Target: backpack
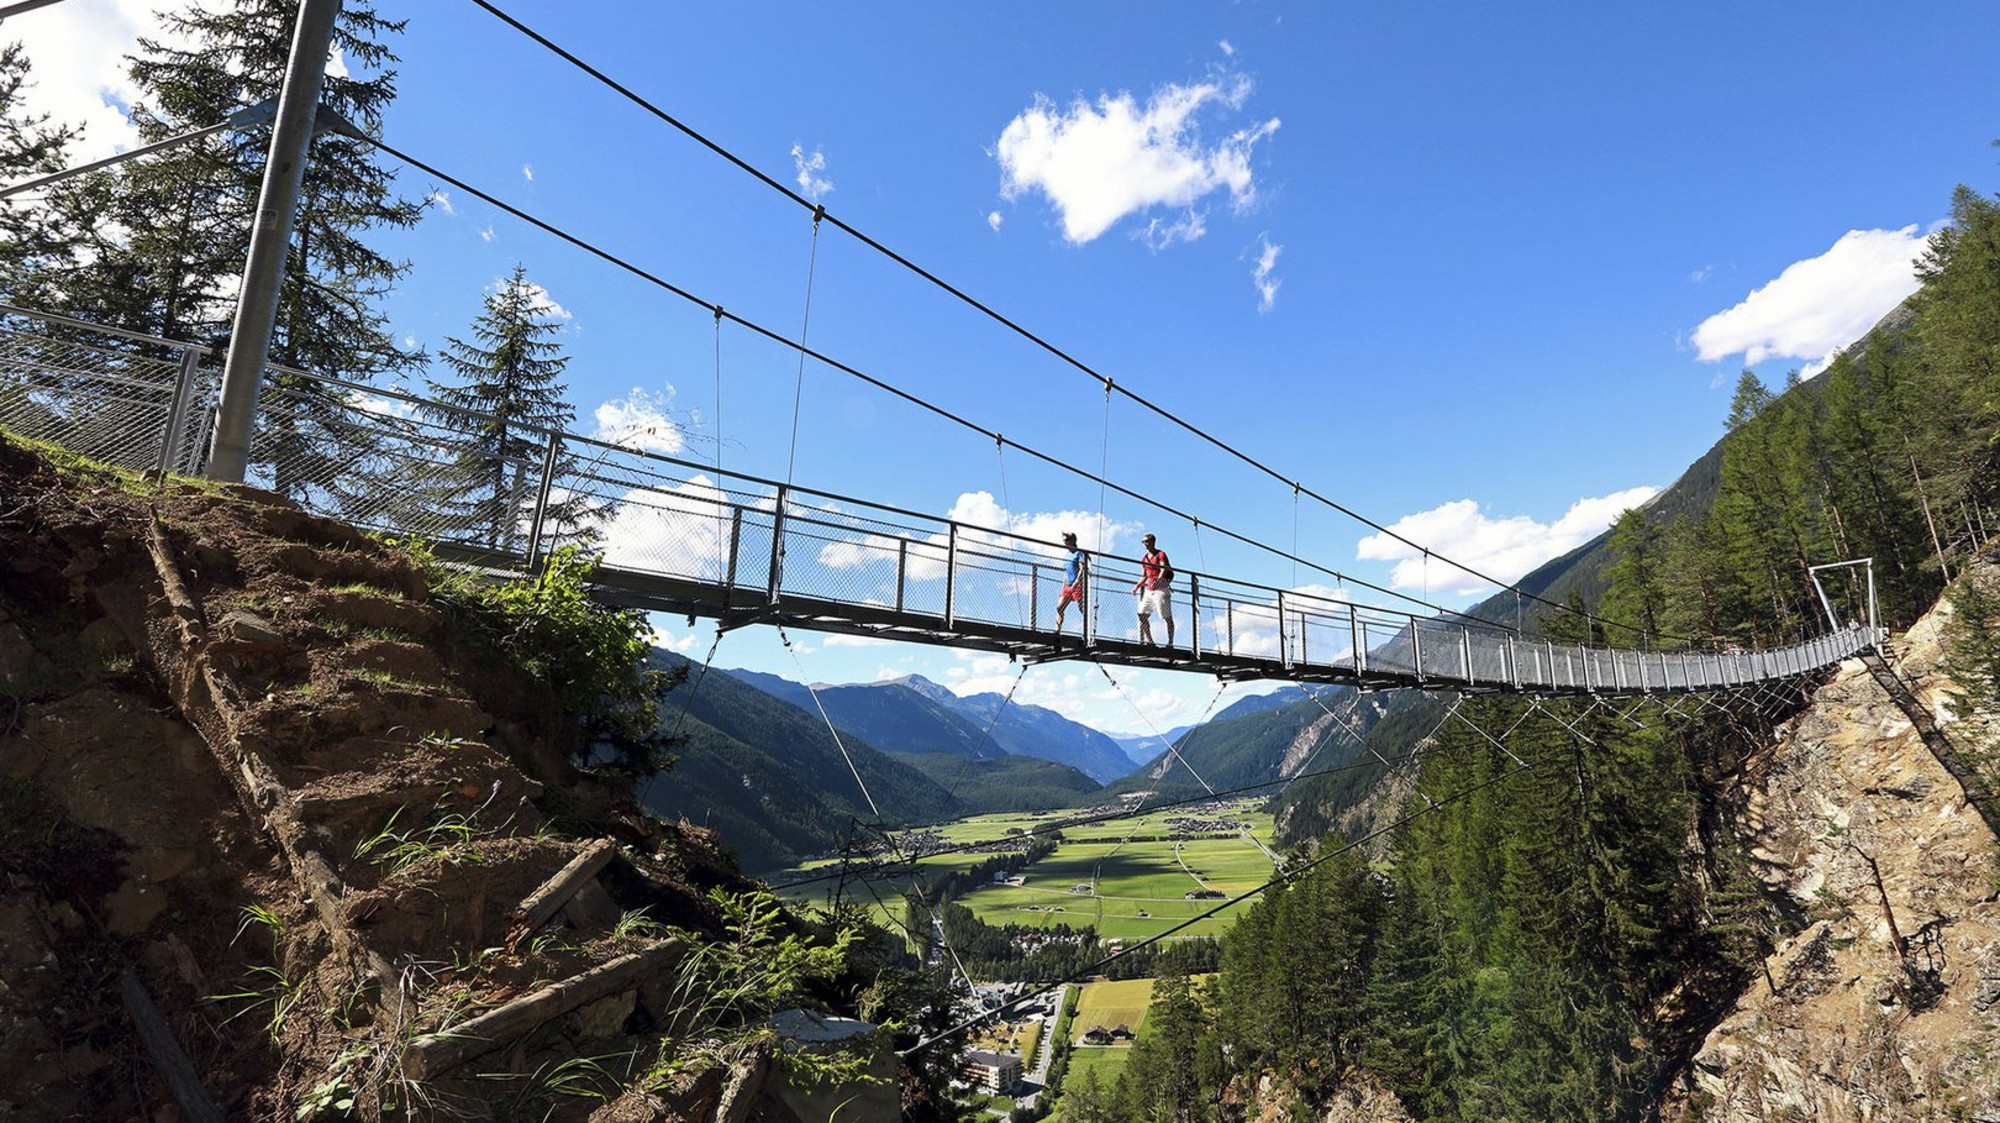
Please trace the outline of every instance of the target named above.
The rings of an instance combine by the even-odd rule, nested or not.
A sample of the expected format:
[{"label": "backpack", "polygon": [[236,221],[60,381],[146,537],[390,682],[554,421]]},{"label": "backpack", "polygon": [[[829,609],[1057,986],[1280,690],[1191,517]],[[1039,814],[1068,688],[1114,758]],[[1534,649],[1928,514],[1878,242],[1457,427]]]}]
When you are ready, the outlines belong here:
[{"label": "backpack", "polygon": [[1175,571],[1167,559],[1164,551],[1160,551],[1160,562],[1158,568],[1157,582],[1159,586],[1165,586],[1171,584],[1175,576]]}]

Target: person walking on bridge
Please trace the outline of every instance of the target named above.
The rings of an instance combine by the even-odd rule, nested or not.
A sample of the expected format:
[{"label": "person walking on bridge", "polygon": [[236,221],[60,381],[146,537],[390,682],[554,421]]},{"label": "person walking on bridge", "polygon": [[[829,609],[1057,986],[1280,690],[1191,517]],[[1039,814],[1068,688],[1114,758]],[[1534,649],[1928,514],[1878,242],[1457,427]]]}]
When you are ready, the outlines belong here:
[{"label": "person walking on bridge", "polygon": [[[1076,533],[1065,531],[1062,536],[1064,547],[1069,550],[1063,585],[1056,612],[1056,630],[1059,640],[1067,606],[1072,602],[1078,606],[1080,614],[1087,612],[1086,601],[1086,591],[1089,565],[1087,555],[1078,545]],[[1087,617],[1080,625],[1080,632],[1088,634]]]},{"label": "person walking on bridge", "polygon": [[1142,539],[1145,552],[1141,560],[1141,577],[1132,590],[1138,597],[1137,615],[1141,642],[1151,645],[1155,643],[1151,628],[1151,617],[1156,610],[1165,623],[1168,647],[1173,647],[1175,629],[1170,600],[1170,586],[1174,573],[1166,552],[1157,548],[1155,536],[1148,532]]}]

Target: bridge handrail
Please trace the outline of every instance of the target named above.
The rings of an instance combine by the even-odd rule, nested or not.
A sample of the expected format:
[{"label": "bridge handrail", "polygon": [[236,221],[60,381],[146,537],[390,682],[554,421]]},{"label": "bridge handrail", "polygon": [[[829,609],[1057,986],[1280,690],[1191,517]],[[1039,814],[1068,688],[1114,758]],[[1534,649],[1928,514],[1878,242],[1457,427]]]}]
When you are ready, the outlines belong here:
[{"label": "bridge handrail", "polygon": [[[974,629],[1013,637],[1047,637],[1065,547],[1015,530],[944,517],[714,466],[689,458],[527,423],[509,426],[539,452],[481,459],[476,481],[464,466],[483,455],[479,445],[438,415],[493,421],[490,415],[388,388],[277,366],[291,379],[269,385],[254,455],[258,481],[364,525],[432,537],[522,566],[561,541],[597,542],[612,571],[702,585],[722,612],[776,609],[785,600],[931,623],[943,639]],[[1880,638],[1853,627],[1767,651],[1745,652],[1713,647],[1666,651],[1555,643],[1491,621],[1426,615],[1323,593],[1177,566],[1175,601],[1189,609],[1182,648],[1239,663],[1238,671],[1303,675],[1334,671],[1358,681],[1610,691],[1691,689],[1793,675],[1843,657]],[[185,411],[213,411],[212,382],[190,362],[129,364],[129,353],[106,350],[104,368],[50,369],[47,355],[30,346],[17,355],[0,348],[0,425],[13,425],[8,410],[95,455],[196,469],[201,451],[182,437],[204,427],[183,424]],[[1132,624],[1106,636],[1101,611],[1139,579],[1139,562],[1115,553],[1089,551],[1095,572],[1082,628],[1085,641],[1133,644]],[[209,350],[0,305],[0,312],[208,354]],[[612,540],[617,522],[635,519],[639,546]],[[18,369],[46,379],[9,390],[5,380]],[[869,574],[893,560],[893,586]],[[156,452],[134,437],[156,429]],[[632,568],[620,555],[647,552]]]}]

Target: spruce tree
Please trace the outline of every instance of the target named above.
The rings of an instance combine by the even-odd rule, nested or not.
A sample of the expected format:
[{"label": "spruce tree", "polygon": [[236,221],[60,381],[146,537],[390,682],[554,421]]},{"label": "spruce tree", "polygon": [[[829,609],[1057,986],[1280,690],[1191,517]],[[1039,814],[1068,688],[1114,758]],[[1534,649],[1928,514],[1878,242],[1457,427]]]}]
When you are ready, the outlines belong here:
[{"label": "spruce tree", "polygon": [[[61,282],[68,311],[115,326],[221,348],[226,343],[268,149],[268,131],[256,128],[190,143],[98,174],[78,191],[97,210],[93,245]],[[311,144],[280,294],[270,359],[275,363],[364,384],[412,367],[420,358],[397,347],[375,305],[409,266],[385,257],[363,240],[371,229],[410,227],[420,218],[421,205],[394,195],[389,174],[368,142],[322,128]],[[143,144],[218,122],[232,112],[278,96],[296,22],[297,0],[231,0],[216,6],[187,8],[166,17],[168,35],[140,41],[129,71],[141,94],[130,114]],[[356,429],[343,392],[281,373],[267,381],[261,408],[264,418],[254,455],[278,465],[269,482],[285,493],[344,509],[380,487],[357,470],[384,435]],[[321,126],[331,110],[365,132],[376,132],[395,91],[394,56],[382,41],[404,25],[381,17],[367,0],[347,0],[340,13],[334,40],[348,73],[326,75]]]},{"label": "spruce tree", "polygon": [[[565,325],[550,313],[545,290],[527,280],[525,267],[519,266],[486,297],[481,314],[473,321],[469,340],[450,336],[438,357],[456,381],[426,380],[435,405],[421,409],[426,418],[464,435],[433,511],[444,520],[443,534],[454,539],[508,552],[517,550],[536,493],[546,441],[543,430],[562,431],[574,417],[562,376],[568,361],[556,336]],[[571,500],[554,513],[558,519],[576,520],[579,501]]]},{"label": "spruce tree", "polygon": [[[64,220],[52,197],[31,198],[0,203],[0,295],[10,302],[34,307],[47,302],[49,271],[70,258],[80,238],[76,226]],[[65,151],[79,131],[44,114],[29,113],[23,104],[23,92],[32,83],[30,63],[20,43],[0,45],[0,182],[12,184],[58,171],[65,165]]]}]

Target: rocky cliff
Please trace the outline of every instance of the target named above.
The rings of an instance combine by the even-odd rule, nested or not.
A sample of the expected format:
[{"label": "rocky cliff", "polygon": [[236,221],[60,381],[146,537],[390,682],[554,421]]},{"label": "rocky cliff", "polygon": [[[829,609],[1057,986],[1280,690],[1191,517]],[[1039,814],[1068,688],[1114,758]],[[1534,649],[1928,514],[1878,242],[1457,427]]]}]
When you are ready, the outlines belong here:
[{"label": "rocky cliff", "polygon": [[[1788,905],[1796,926],[1685,1068],[1660,1116],[1672,1123],[1749,1123],[1768,1120],[2000,1121],[2000,853],[1992,832],[1883,687],[1856,661],[1844,666],[1766,752],[1751,760],[1723,799],[1722,814],[1749,843],[1768,892]],[[1893,666],[1950,741],[1966,752],[1992,739],[1994,731],[1956,719],[1948,697],[1954,686],[1940,669],[1950,608],[1943,604],[1898,641]]]}]

